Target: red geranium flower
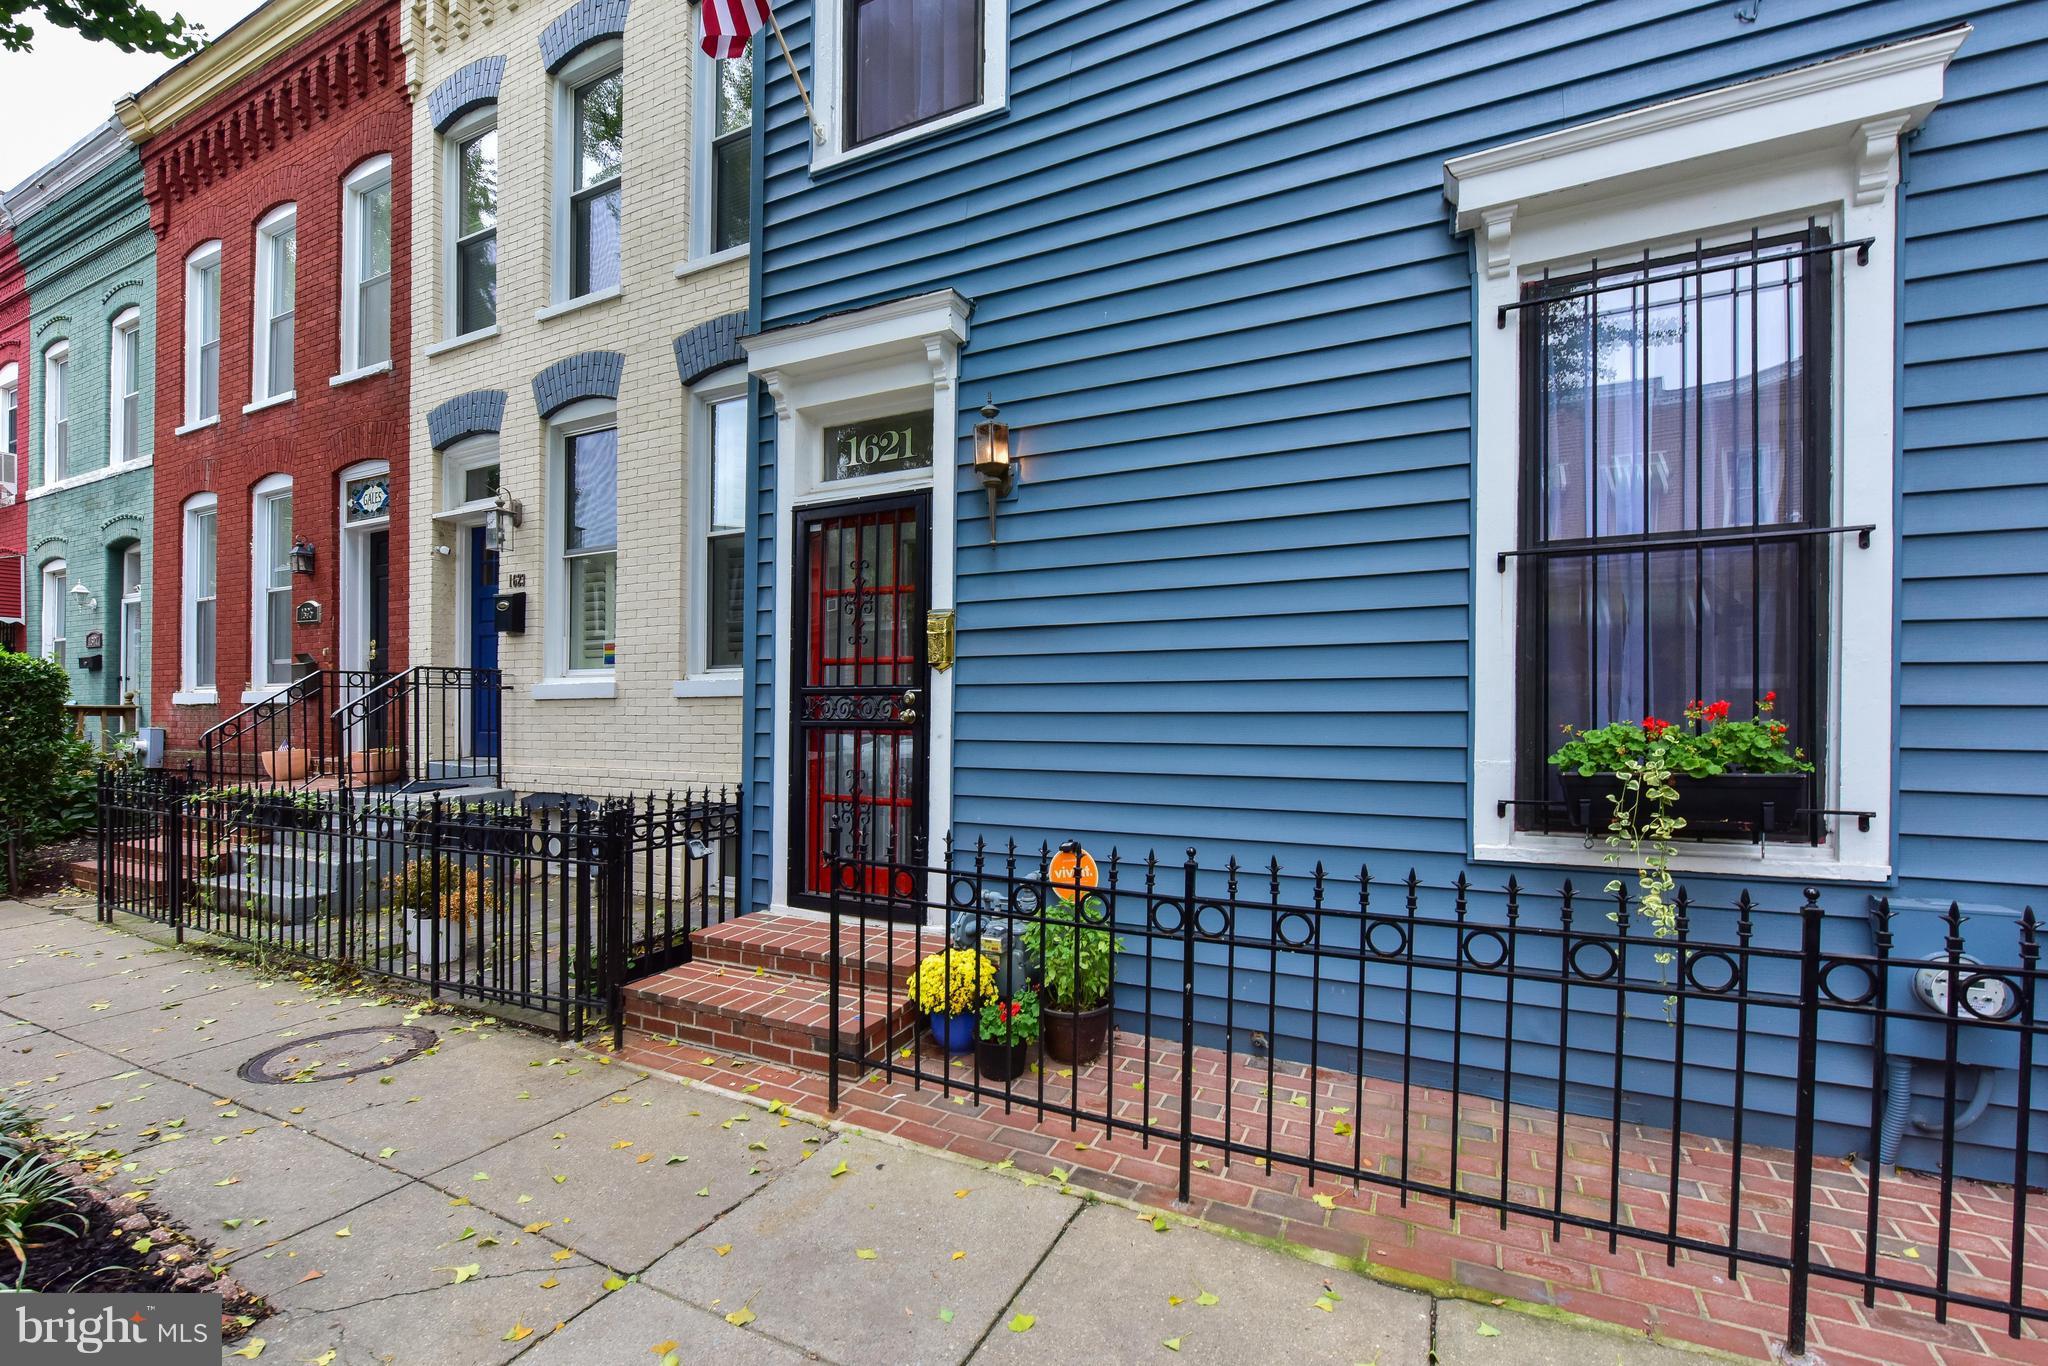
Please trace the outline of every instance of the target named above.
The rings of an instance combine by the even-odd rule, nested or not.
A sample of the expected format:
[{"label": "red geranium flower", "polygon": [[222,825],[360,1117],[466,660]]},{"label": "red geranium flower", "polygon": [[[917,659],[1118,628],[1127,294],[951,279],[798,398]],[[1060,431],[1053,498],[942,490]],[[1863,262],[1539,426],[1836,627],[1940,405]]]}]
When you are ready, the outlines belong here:
[{"label": "red geranium flower", "polygon": [[1654,740],[1659,738],[1671,728],[1671,723],[1652,717],[1645,717],[1642,723],[1643,728],[1650,738]]}]

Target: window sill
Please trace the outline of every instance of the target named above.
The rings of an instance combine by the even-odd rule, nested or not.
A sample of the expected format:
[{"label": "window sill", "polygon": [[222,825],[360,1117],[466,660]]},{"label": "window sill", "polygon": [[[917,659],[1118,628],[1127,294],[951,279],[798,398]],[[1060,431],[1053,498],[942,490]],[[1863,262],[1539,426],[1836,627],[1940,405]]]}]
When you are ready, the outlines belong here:
[{"label": "window sill", "polygon": [[704,272],[713,270],[732,262],[746,260],[750,249],[750,243],[742,243],[718,252],[690,258],[674,266],[674,273],[677,278],[686,278]]},{"label": "window sill", "polygon": [[672,695],[677,698],[736,698],[742,695],[742,675],[736,672],[718,672],[694,675],[675,681],[672,686]]},{"label": "window sill", "polygon": [[377,364],[345,372],[331,377],[328,382],[331,387],[338,387],[361,380],[388,373],[392,370],[392,362],[388,360]]},{"label": "window sill", "polygon": [[810,169],[815,174],[875,157],[963,126],[1007,113],[1007,100],[988,100],[927,122],[914,125],[856,147],[841,150],[815,144]]},{"label": "window sill", "polygon": [[242,704],[249,705],[269,700],[289,689],[290,684],[279,684],[245,689],[241,695]]},{"label": "window sill", "polygon": [[210,689],[177,690],[172,696],[171,701],[174,706],[209,706],[218,704],[218,696],[217,689]]},{"label": "window sill", "polygon": [[201,430],[218,425],[221,419],[217,413],[216,415],[191,422],[174,429],[173,436],[183,436]]},{"label": "window sill", "polygon": [[428,357],[435,357],[478,343],[495,338],[499,335],[499,328],[494,324],[488,327],[445,339],[431,344],[422,349],[422,354]]},{"label": "window sill", "polygon": [[545,322],[580,310],[616,300],[622,297],[622,287],[613,287],[542,307],[535,312],[535,321]]},{"label": "window sill", "polygon": [[291,390],[282,394],[251,402],[240,410],[246,415],[293,401],[296,396],[296,390]]},{"label": "window sill", "polygon": [[614,678],[608,677],[546,679],[531,686],[531,695],[534,700],[608,700],[616,697],[616,683]]},{"label": "window sill", "polygon": [[[1761,852],[1752,844],[1729,841],[1681,845],[1669,868],[1675,874],[1857,883],[1888,883],[1894,874],[1890,865],[1846,860],[1838,848],[1828,845],[1766,845]],[[1605,862],[1605,844],[1589,846],[1582,837],[1516,833],[1508,843],[1475,845],[1472,856],[1475,862],[1534,866],[1597,869],[1611,877],[1616,873]]]},{"label": "window sill", "polygon": [[133,470],[149,468],[153,463],[153,457],[116,462],[84,473],[68,475],[58,480],[32,486],[26,492],[23,501],[33,501],[108,479]]}]

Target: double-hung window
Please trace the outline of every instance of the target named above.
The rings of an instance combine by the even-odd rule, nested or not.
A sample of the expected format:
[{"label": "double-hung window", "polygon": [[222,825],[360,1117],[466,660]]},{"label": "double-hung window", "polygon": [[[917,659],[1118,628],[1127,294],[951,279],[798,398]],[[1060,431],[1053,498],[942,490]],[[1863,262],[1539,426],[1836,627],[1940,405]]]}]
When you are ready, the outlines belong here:
[{"label": "double-hung window", "polygon": [[821,0],[814,8],[819,106],[825,127],[812,164],[819,166],[889,146],[1001,110],[1007,103],[1008,0]]},{"label": "double-hung window", "polygon": [[252,602],[252,631],[254,678],[257,688],[276,688],[290,683],[292,676],[292,629],[293,621],[291,551],[294,542],[292,485],[289,477],[273,476],[258,485],[254,510],[255,548]]},{"label": "double-hung window", "polygon": [[705,90],[698,112],[700,173],[697,217],[701,224],[694,247],[700,256],[741,248],[749,241],[751,226],[750,178],[753,100],[753,51],[751,43],[743,55],[733,59],[700,58],[699,77]]},{"label": "double-hung window", "polygon": [[566,222],[560,222],[568,247],[568,300],[616,288],[620,284],[623,150],[623,71],[615,63],[610,69],[572,86],[568,94]]},{"label": "double-hung window", "polygon": [[391,288],[393,216],[391,158],[382,154],[355,168],[343,184],[342,374],[337,381],[386,366],[391,361]]},{"label": "double-hung window", "polygon": [[494,123],[458,131],[451,141],[453,208],[451,221],[453,284],[451,335],[460,336],[487,329],[496,323],[497,272],[498,134]]},{"label": "double-hung window", "polygon": [[69,427],[70,387],[70,347],[68,342],[60,341],[49,346],[44,353],[43,417],[44,443],[43,483],[64,479],[69,471],[70,457]]},{"label": "double-hung window", "polygon": [[189,427],[217,418],[219,411],[220,350],[220,287],[221,249],[219,241],[204,244],[189,255],[186,262],[185,324],[185,426]]},{"label": "double-hung window", "polygon": [[183,539],[182,688],[185,693],[206,693],[216,688],[217,498],[213,493],[194,494],[184,508]]},{"label": "double-hung window", "polygon": [[110,329],[109,413],[111,462],[116,464],[140,458],[142,450],[140,375],[141,371],[141,316],[139,306],[123,309],[113,320]]},{"label": "double-hung window", "polygon": [[570,674],[612,671],[616,663],[617,429],[610,425],[565,433],[561,439],[561,473],[564,515],[560,535],[561,566],[558,577],[561,587],[562,670]]},{"label": "double-hung window", "polygon": [[1563,794],[1548,758],[1563,730],[1645,718],[1681,723],[1692,699],[1727,700],[1738,718],[1767,710],[1804,752],[1818,752],[1824,724],[1833,254],[1825,230],[1801,223],[1786,230],[1649,250],[1624,261],[1593,263],[1526,282],[1521,303],[1522,490],[1519,588],[1524,667],[1516,673],[1524,827],[1541,828]]},{"label": "double-hung window", "polygon": [[728,383],[723,376],[707,381],[697,396],[698,417],[693,435],[693,468],[698,471],[693,529],[698,542],[692,561],[694,635],[690,663],[692,673],[730,672],[742,668],[744,516],[747,485],[747,400],[744,378],[735,374]]},{"label": "double-hung window", "polygon": [[12,502],[17,495],[19,487],[19,369],[14,363],[0,366],[0,506]]},{"label": "double-hung window", "polygon": [[40,654],[61,664],[66,662],[66,623],[68,579],[66,562],[59,559],[46,562],[41,571],[40,631]]},{"label": "double-hung window", "polygon": [[252,404],[260,404],[289,397],[294,391],[294,354],[296,270],[296,206],[286,205],[269,213],[258,226],[256,238],[255,327],[252,350]]}]

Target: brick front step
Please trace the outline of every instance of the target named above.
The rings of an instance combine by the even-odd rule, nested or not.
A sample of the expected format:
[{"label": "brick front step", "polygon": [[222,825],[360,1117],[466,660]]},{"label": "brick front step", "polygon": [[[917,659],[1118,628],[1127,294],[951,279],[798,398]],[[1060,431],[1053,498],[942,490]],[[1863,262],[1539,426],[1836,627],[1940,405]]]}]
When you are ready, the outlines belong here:
[{"label": "brick front step", "polygon": [[[709,1050],[741,1054],[757,1060],[823,1072],[831,1034],[828,984],[811,977],[723,964],[699,959],[626,985],[625,1028],[627,1047],[642,1064],[660,1067],[663,1055]],[[839,1015],[842,1035],[849,1046],[857,1031],[870,1054],[910,1037],[913,1015],[899,988],[893,1005],[884,992],[860,993],[843,984]]]},{"label": "brick front step", "polygon": [[[761,911],[716,925],[692,935],[692,950],[696,961],[751,970],[758,967],[774,973],[822,982],[828,978],[830,929],[826,919]],[[892,969],[898,1001],[920,954],[943,948],[945,936],[941,931],[845,919],[841,926],[841,953],[846,966],[842,987],[855,986],[864,965],[868,992],[886,995]]]}]

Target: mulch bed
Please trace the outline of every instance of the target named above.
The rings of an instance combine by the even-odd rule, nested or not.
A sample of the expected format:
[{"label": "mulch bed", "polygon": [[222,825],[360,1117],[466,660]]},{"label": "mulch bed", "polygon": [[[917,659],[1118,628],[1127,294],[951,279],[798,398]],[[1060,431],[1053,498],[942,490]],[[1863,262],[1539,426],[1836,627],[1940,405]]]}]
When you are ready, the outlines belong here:
[{"label": "mulch bed", "polygon": [[50,1236],[29,1248],[26,1275],[12,1251],[0,1245],[0,1278],[7,1285],[44,1293],[219,1293],[223,1299],[222,1340],[234,1341],[272,1312],[266,1303],[210,1263],[213,1248],[160,1211],[150,1211],[143,1202],[93,1189],[81,1165],[62,1162],[58,1169],[72,1180],[74,1208],[87,1224],[84,1237]]},{"label": "mulch bed", "polygon": [[[89,834],[78,838],[42,845],[17,854],[17,884],[10,894],[20,898],[52,893],[67,885],[67,870],[71,861],[95,859],[98,849],[96,837]],[[4,883],[7,869],[0,864],[0,883]],[[0,850],[0,860],[4,860],[4,850]]]}]

